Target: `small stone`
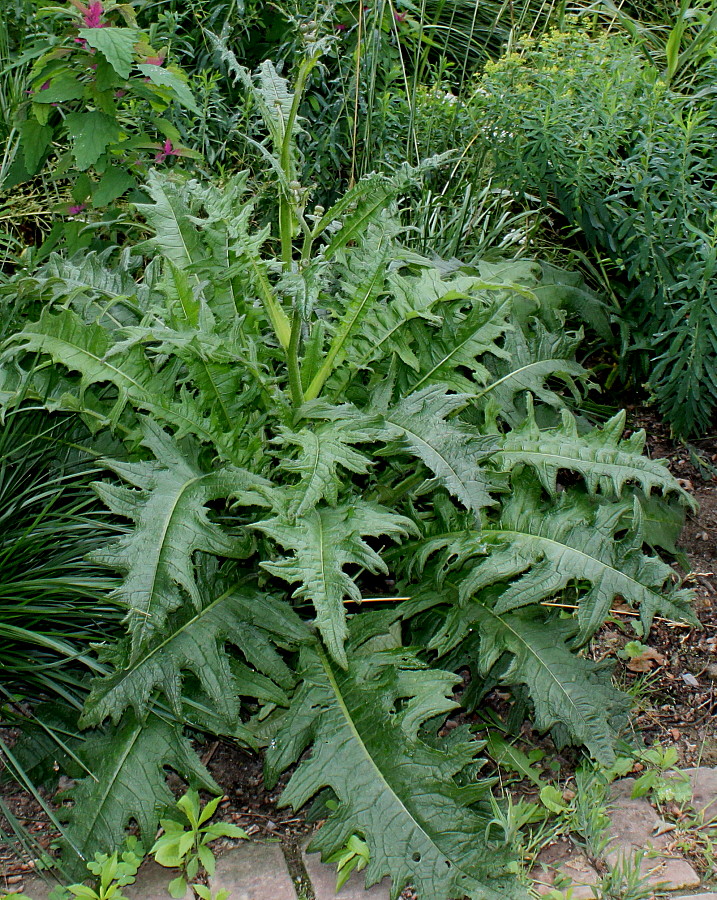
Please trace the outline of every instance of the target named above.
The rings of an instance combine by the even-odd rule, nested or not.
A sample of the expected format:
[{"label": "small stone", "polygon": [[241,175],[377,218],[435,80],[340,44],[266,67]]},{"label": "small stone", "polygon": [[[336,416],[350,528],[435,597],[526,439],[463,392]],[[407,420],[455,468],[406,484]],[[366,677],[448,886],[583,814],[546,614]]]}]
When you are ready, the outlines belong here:
[{"label": "small stone", "polygon": [[610,842],[608,846],[609,853],[623,851],[630,853],[639,849],[663,849],[668,844],[668,838],[657,833],[665,824],[648,802],[642,798],[632,799],[631,795],[635,782],[634,778],[625,778],[614,782],[611,788],[611,806],[608,813],[610,821],[609,830]]},{"label": "small stone", "polygon": [[697,813],[703,816],[704,823],[717,818],[717,768],[701,767],[696,769],[689,769],[683,770],[691,776],[693,795],[692,806]]},{"label": "small stone", "polygon": [[211,890],[215,893],[222,889],[227,890],[232,900],[296,900],[293,883],[288,871],[282,850],[278,843],[247,842],[229,851],[217,861],[215,874],[210,881]]},{"label": "small stone", "polygon": [[709,892],[705,893],[675,896],[670,900],[717,900],[717,893]]},{"label": "small stone", "polygon": [[[122,888],[122,893],[126,895],[129,900],[168,900],[169,896],[167,888],[170,882],[180,874],[178,870],[161,866],[151,860],[146,860],[139,869],[135,883]],[[189,888],[185,893],[184,900],[191,900],[193,893]]]},{"label": "small stone", "polygon": [[[610,824],[609,829],[610,840],[606,849],[605,860],[611,868],[622,866],[625,862],[635,858],[635,854],[641,850],[664,850],[669,844],[669,828],[646,800],[630,798],[636,780],[626,777],[614,783],[611,788],[613,802],[609,811]],[[699,876],[684,858],[661,855],[644,856],[640,865],[641,874],[647,878],[650,886],[665,885],[669,891],[700,886]]]},{"label": "small stone", "polygon": [[316,900],[389,900],[389,879],[385,879],[367,890],[364,885],[364,873],[353,872],[347,882],[338,893],[335,892],[336,882],[336,867],[321,862],[319,854],[303,852],[302,858],[313,887]]},{"label": "small stone", "polygon": [[572,844],[563,840],[555,843],[541,851],[537,860],[538,865],[534,867],[531,873],[534,880],[534,888],[539,895],[548,894],[556,883],[562,887],[562,879],[570,879],[565,888],[570,890],[571,900],[594,900],[595,894],[592,888],[599,883],[600,877],[584,854],[576,850]]},{"label": "small stone", "polygon": [[659,857],[655,859],[643,859],[641,867],[642,874],[649,875],[648,884],[652,886],[663,885],[664,889],[672,891],[683,889],[699,887],[701,882],[700,877],[688,862],[681,858]]}]

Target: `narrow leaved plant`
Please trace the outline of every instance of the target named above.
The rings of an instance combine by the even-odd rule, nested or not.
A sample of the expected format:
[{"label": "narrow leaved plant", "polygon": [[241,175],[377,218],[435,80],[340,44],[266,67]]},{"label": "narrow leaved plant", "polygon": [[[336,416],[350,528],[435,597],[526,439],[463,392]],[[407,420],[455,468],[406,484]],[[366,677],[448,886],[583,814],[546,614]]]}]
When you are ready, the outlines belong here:
[{"label": "narrow leaved plant", "polygon": [[[579,653],[618,598],[639,609],[646,630],[656,614],[689,618],[688,595],[675,587],[672,570],[648,549],[668,541],[658,525],[689,499],[663,466],[644,457],[641,434],[622,439],[623,415],[596,429],[572,414],[588,378],[574,356],[581,333],[571,331],[564,308],[579,296],[593,320],[604,315],[597,300],[526,262],[472,266],[423,257],[403,247],[395,199],[417,172],[365,177],[328,211],[307,209],[307,190],[296,182],[297,93],[266,61],[255,77],[239,71],[270,136],[262,147],[278,191],[277,227],[258,220],[242,174],[217,186],[151,174],[147,203],[136,207],[148,225],[149,238],[115,262],[90,255],[81,260],[54,258],[20,287],[45,300],[41,317],[10,339],[5,351],[2,388],[6,406],[32,391],[49,406],[75,410],[99,435],[110,431],[125,449],[105,461],[109,477],[95,488],[110,510],[132,527],[92,558],[124,576],[114,598],[126,609],[126,638],[98,650],[105,674],[95,679],[80,722],[86,729],[80,752],[92,774],[78,780],[64,811],[73,848],[85,856],[114,841],[132,818],[151,841],[161,807],[171,801],[163,770],[171,766],[195,786],[214,787],[182,732],[184,724],[255,747],[265,742],[268,781],[298,762],[282,798],[297,808],[321,793],[334,807],[312,844],[328,857],[358,833],[368,844],[367,883],[391,876],[393,899],[410,883],[424,899],[523,897],[504,847],[491,830],[490,781],[477,776],[483,744],[464,726],[443,737],[442,723],[457,706],[458,667],[472,670],[471,703],[498,682],[531,697],[537,727],[587,746],[596,758],[609,763],[627,705],[603,668]],[[322,49],[314,45],[299,69],[299,89]],[[567,619],[556,606],[567,594],[578,612]]]}]

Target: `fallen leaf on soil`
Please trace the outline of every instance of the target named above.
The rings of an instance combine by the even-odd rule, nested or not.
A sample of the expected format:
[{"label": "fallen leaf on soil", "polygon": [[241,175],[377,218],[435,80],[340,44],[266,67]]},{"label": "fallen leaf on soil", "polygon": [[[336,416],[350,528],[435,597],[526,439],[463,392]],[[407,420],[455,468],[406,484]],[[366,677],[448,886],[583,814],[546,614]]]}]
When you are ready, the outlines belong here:
[{"label": "fallen leaf on soil", "polygon": [[660,666],[665,665],[666,661],[664,656],[654,649],[648,647],[638,655],[632,657],[627,663],[627,669],[631,671],[640,673],[650,671],[655,666]]}]

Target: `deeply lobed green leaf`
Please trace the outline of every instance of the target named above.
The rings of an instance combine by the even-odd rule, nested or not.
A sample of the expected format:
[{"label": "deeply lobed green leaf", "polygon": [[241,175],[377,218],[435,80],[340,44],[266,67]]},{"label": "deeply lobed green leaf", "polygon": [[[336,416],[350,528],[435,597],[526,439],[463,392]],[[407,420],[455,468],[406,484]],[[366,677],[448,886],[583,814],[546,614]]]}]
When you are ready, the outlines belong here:
[{"label": "deeply lobed green leaf", "polygon": [[293,596],[310,600],[316,611],[316,623],[334,659],[344,668],[349,664],[344,649],[347,628],[343,603],[346,598],[361,603],[361,591],[344,568],[351,563],[374,573],[388,571],[383,558],[363,539],[368,536],[379,537],[385,535],[397,540],[415,530],[412,521],[366,501],[356,500],[352,503],[332,508],[313,509],[291,522],[279,517],[256,523],[256,527],[294,555],[275,561],[265,561],[260,564],[268,571],[292,584],[300,583]]},{"label": "deeply lobed green leaf", "polygon": [[180,727],[153,714],[143,723],[128,712],[119,726],[90,732],[83,744],[82,754],[92,771],[65,794],[66,799],[74,801],[72,807],[63,807],[62,816],[68,827],[68,845],[65,849],[67,864],[78,870],[78,857],[69,851],[71,846],[83,859],[90,859],[96,847],[114,847],[121,841],[124,831],[132,819],[138,824],[142,841],[148,845],[155,838],[160,810],[173,804],[174,798],[166,782],[165,765],[179,772],[193,784],[213,793],[219,793],[218,787],[197,757],[187,739],[182,736]]},{"label": "deeply lobed green leaf", "polygon": [[486,840],[487,810],[477,811],[473,804],[487,797],[488,783],[479,781],[460,787],[453,778],[474,761],[482,745],[470,740],[435,746],[420,737],[422,725],[432,730],[455,704],[449,697],[458,677],[424,665],[406,648],[375,650],[365,635],[353,641],[348,652],[348,669],[342,672],[319,648],[303,650],[299,670],[304,682],[267,753],[267,772],[270,783],[310,745],[314,748],[292,776],[281,800],[298,808],[323,788],[330,787],[338,798],[338,809],[331,814],[310,845],[328,856],[356,832],[363,835],[371,850],[365,878],[368,886],[389,875],[392,879],[390,898],[397,898],[406,884],[412,883],[419,895],[444,900],[465,896],[494,900],[524,896],[520,888],[505,875],[506,856],[498,846]]},{"label": "deeply lobed green leaf", "polygon": [[195,454],[185,452],[161,429],[150,421],[145,421],[143,443],[154,455],[157,461],[132,463],[108,461],[108,465],[133,488],[98,483],[94,487],[113,513],[133,520],[135,529],[92,556],[93,560],[123,573],[125,577],[114,597],[128,609],[126,619],[131,639],[131,661],[136,662],[149,643],[162,633],[167,617],[188,598],[199,613],[204,604],[197,586],[193,554],[199,551],[238,559],[247,554],[240,542],[210,520],[206,504],[217,498],[234,496],[252,504],[266,505],[267,501],[260,493],[268,483],[248,471],[229,466],[207,472],[200,468]]}]

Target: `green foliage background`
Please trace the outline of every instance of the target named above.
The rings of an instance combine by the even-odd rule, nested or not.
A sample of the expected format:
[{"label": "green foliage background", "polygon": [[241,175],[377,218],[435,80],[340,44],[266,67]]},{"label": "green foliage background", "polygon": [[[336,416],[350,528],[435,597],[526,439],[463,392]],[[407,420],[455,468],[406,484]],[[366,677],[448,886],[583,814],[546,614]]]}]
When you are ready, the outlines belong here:
[{"label": "green foliage background", "polygon": [[[690,497],[662,465],[644,455],[644,433],[624,437],[625,415],[615,411],[596,425],[586,355],[614,345],[615,322],[645,343],[659,325],[663,357],[651,380],[675,426],[686,432],[709,422],[710,351],[700,341],[711,312],[704,222],[699,240],[663,253],[702,277],[698,304],[692,276],[679,279],[655,248],[688,221],[710,147],[690,144],[707,121],[684,100],[699,96],[712,58],[687,53],[699,36],[686,27],[662,45],[621,33],[551,32],[475,72],[528,25],[539,35],[563,9],[526,6],[509,22],[490,4],[473,17],[464,4],[308,10],[196,3],[129,9],[100,4],[106,27],[82,28],[89,8],[74,3],[69,28],[28,28],[28,5],[17,4],[5,40],[27,54],[3,76],[8,89],[4,175],[9,221],[1,296],[8,326],[0,360],[0,400],[9,436],[15,422],[29,422],[28,447],[66,426],[69,451],[48,467],[37,449],[26,458],[30,490],[41,482],[48,498],[28,532],[40,549],[49,512],[71,525],[46,604],[72,635],[44,633],[27,609],[14,610],[38,661],[53,641],[59,676],[50,684],[21,669],[2,682],[8,706],[26,735],[10,758],[26,785],[49,776],[54,760],[76,781],[61,810],[64,866],[79,871],[96,850],[112,850],[133,819],[147,842],[173,798],[165,779],[168,766],[194,787],[220,791],[189,741],[204,732],[265,753],[267,782],[294,767],[281,801],[298,809],[313,797],[330,806],[312,846],[330,857],[356,833],[369,845],[368,884],[390,875],[394,899],[408,883],[436,900],[525,896],[496,816],[480,733],[466,725],[444,734],[445,717],[462,707],[470,719],[496,685],[511,692],[514,714],[609,766],[625,728],[630,701],[584,650],[618,598],[638,610],[645,633],[656,615],[697,622],[668,562]],[[614,303],[609,304],[580,275],[553,264],[569,255],[561,244],[541,263],[527,257],[551,239],[550,203],[581,227],[590,248],[609,247]],[[18,197],[51,194],[63,198],[48,238],[38,214],[29,238]],[[103,194],[105,177],[122,162],[134,183],[110,198]],[[671,146],[657,172],[651,156],[657,133]],[[72,83],[72,95],[40,104],[38,95]],[[113,98],[98,96],[95,78],[102,66]]]}]

